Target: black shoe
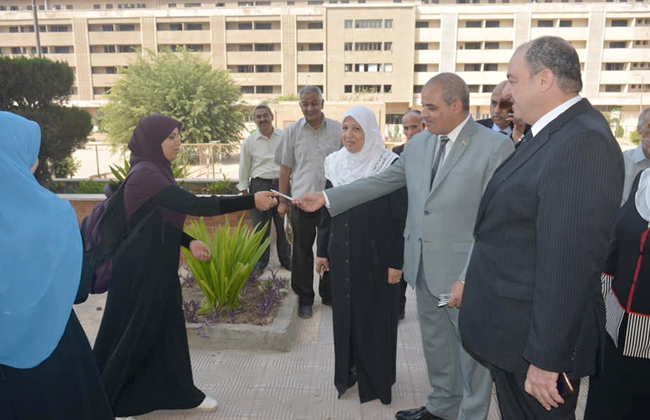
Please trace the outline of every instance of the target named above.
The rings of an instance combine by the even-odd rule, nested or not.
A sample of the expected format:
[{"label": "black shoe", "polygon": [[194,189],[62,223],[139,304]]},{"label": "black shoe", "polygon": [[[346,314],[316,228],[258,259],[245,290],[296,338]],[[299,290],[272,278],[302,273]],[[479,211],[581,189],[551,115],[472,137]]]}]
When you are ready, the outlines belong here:
[{"label": "black shoe", "polygon": [[332,306],[332,302],[331,298],[327,299],[325,298],[321,298],[321,303],[325,306]]},{"label": "black shoe", "polygon": [[302,318],[307,319],[311,318],[313,315],[312,305],[300,305],[298,309],[298,316]]},{"label": "black shoe", "polygon": [[282,264],[280,265],[286,269],[286,270],[291,271],[292,271],[292,264],[290,263],[285,263],[287,264]]},{"label": "black shoe", "polygon": [[445,420],[431,413],[423,406],[416,409],[397,411],[395,418],[398,420]]}]

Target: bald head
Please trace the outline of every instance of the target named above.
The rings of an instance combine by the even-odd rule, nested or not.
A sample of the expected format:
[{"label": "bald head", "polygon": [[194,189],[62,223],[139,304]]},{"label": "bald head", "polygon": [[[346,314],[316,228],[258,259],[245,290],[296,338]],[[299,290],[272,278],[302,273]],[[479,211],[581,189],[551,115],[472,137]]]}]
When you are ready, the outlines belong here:
[{"label": "bald head", "polygon": [[416,134],[424,130],[424,126],[422,122],[421,115],[420,111],[414,110],[410,110],[403,115],[402,120],[403,132],[406,137],[407,142]]}]

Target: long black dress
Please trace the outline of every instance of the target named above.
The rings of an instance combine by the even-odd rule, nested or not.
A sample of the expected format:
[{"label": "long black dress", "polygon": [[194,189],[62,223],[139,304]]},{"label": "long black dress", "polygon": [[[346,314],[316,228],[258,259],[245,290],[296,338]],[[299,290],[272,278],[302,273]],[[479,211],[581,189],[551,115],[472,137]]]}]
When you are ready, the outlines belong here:
[{"label": "long black dress", "polygon": [[[154,209],[154,214],[147,222],[138,237],[116,265],[107,300],[105,312],[95,344],[94,352],[114,414],[122,417],[141,414],[160,409],[189,409],[199,405],[205,396],[193,383],[189,352],[182,306],[182,299],[178,273],[180,245],[188,246],[191,238],[163,220],[159,211]],[[211,216],[254,207],[254,196],[220,197],[199,198],[174,185],[157,192],[141,209],[151,205],[197,216]],[[136,211],[129,223],[134,226],[144,216],[143,212]]]},{"label": "long black dress", "polygon": [[[404,228],[406,212],[406,189],[403,188],[391,194],[357,206],[333,218],[323,209],[318,238],[318,256],[330,259],[335,357],[335,374],[334,381],[340,397],[357,379],[359,386],[359,396],[362,403],[379,398],[383,404],[391,404],[391,388],[396,379],[396,361],[399,285],[388,284],[388,268],[401,269],[403,264]],[[328,180],[327,189],[332,186]]]},{"label": "long black dress", "polygon": [[0,364],[0,420],[110,420],[114,418],[107,398],[103,388],[101,379],[87,338],[73,310],[61,339],[52,354],[37,366],[30,369],[18,369]]}]

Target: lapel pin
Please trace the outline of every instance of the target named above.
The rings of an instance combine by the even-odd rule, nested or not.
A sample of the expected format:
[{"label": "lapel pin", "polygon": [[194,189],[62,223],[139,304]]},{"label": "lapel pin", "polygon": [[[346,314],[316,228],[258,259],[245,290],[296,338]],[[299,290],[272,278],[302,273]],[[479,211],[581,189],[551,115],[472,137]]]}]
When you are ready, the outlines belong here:
[{"label": "lapel pin", "polygon": [[461,142],[461,144],[464,148],[467,144],[467,142],[464,138]]}]

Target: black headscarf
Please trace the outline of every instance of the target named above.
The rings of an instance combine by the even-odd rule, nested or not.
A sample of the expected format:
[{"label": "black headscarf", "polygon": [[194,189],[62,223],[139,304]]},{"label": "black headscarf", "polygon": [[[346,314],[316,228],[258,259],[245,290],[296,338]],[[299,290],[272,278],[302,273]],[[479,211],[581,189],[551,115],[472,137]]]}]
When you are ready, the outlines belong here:
[{"label": "black headscarf", "polygon": [[[155,114],[144,117],[139,121],[127,146],[131,150],[129,178],[124,191],[124,197],[127,219],[131,217],[135,212],[139,208],[160,191],[176,183],[172,173],[171,162],[164,156],[161,144],[175,128],[181,129],[181,123],[175,119],[162,115]],[[162,213],[165,220],[180,229],[184,226],[185,215],[168,209],[163,209]]]}]

